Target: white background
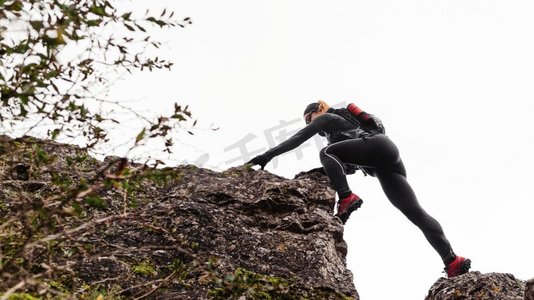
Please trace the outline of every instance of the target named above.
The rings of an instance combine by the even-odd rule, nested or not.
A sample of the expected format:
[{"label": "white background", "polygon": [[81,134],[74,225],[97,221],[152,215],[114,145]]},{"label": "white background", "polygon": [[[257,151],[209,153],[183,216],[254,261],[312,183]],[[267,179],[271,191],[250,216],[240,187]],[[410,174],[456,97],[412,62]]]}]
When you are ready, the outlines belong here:
[{"label": "white background", "polygon": [[[134,99],[135,108],[161,113],[171,110],[173,101],[188,105],[199,122],[195,135],[176,134],[180,142],[168,163],[196,162],[205,167],[221,170],[244,162],[225,163],[240,156],[239,150],[224,150],[250,133],[258,136],[245,145],[250,151],[270,147],[264,133],[281,122],[300,118],[307,103],[322,99],[330,103],[352,102],[383,119],[389,136],[398,146],[408,171],[408,177],[423,207],[441,223],[456,252],[473,260],[473,271],[511,273],[524,280],[534,276],[533,210],[534,128],[532,119],[534,94],[534,2],[513,0],[388,1],[384,0],[334,1],[237,1],[198,0],[194,1],[135,1],[134,9],[166,7],[173,9],[178,17],[191,17],[194,23],[186,28],[162,32],[160,38],[167,42],[162,52],[176,63],[172,72],[161,71],[121,77],[110,96],[122,99]],[[359,174],[348,177],[352,189],[365,200],[364,206],[352,216],[344,230],[349,249],[347,263],[354,276],[354,282],[362,299],[423,299],[430,286],[442,275],[442,262],[417,228],[392,206],[382,192],[376,179]],[[311,144],[302,149],[301,160],[294,151],[281,156],[276,167],[270,162],[266,170],[290,178],[300,171],[320,166],[317,147]],[[122,136],[135,136],[134,126],[123,126]],[[305,125],[302,121],[285,127],[286,131],[295,131]],[[219,131],[208,130],[212,122]]]}]

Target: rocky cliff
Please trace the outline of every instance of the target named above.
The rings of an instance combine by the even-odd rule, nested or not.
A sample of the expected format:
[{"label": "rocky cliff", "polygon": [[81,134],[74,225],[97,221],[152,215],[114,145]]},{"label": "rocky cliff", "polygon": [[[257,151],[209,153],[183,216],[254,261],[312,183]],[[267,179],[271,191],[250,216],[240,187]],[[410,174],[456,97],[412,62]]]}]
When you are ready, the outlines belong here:
[{"label": "rocky cliff", "polygon": [[323,176],[313,174],[290,180],[262,171],[240,168],[217,172],[192,166],[151,170],[114,158],[101,162],[91,158],[81,148],[28,138],[13,140],[5,136],[0,139],[0,263],[0,294],[8,292],[27,297],[70,297],[86,299],[118,297],[164,299],[358,299],[351,272],[346,268],[345,257],[347,250],[343,237],[343,226],[333,218],[334,193]]},{"label": "rocky cliff", "polygon": [[534,300],[534,280],[531,280],[526,283],[523,281],[515,278],[512,274],[495,273],[483,274],[475,271],[449,279],[444,278],[440,278],[431,288],[428,295],[425,300],[521,300]]},{"label": "rocky cliff", "polygon": [[[345,258],[347,247],[343,239],[343,226],[333,218],[334,194],[324,176],[311,174],[290,180],[266,172],[242,168],[233,168],[220,172],[188,166],[155,169],[129,163],[123,159],[110,157],[103,162],[93,159],[83,150],[76,147],[29,138],[15,139],[0,136],[0,296],[10,294],[10,299],[165,299],[358,299],[351,272],[346,268]],[[509,274],[471,272],[451,279],[441,278],[431,287],[425,300],[512,300],[534,300],[534,280],[524,282]]]}]

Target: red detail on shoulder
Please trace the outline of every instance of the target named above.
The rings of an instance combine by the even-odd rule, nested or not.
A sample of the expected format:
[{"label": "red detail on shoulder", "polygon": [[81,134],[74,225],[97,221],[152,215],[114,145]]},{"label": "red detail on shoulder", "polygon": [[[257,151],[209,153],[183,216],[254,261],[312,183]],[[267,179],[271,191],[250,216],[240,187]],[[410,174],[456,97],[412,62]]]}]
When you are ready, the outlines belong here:
[{"label": "red detail on shoulder", "polygon": [[359,116],[360,117],[365,121],[368,121],[371,117],[371,115],[363,111],[362,111]]},{"label": "red detail on shoulder", "polygon": [[362,112],[362,108],[361,110],[359,107],[352,103],[350,103],[347,107],[348,110],[352,113],[357,116],[358,115]]}]

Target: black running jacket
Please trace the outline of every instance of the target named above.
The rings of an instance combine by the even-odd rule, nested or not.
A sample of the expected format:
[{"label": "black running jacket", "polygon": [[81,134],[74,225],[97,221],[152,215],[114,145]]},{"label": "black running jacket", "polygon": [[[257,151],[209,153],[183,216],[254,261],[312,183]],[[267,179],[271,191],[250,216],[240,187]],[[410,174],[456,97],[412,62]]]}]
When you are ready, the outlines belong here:
[{"label": "black running jacket", "polygon": [[370,135],[370,134],[361,129],[358,125],[349,121],[343,117],[334,113],[335,109],[330,107],[325,113],[317,117],[307,125],[285,141],[274,147],[266,151],[264,154],[271,158],[289,151],[297,147],[316,134],[319,134],[326,137],[329,145],[343,140],[364,137]]}]

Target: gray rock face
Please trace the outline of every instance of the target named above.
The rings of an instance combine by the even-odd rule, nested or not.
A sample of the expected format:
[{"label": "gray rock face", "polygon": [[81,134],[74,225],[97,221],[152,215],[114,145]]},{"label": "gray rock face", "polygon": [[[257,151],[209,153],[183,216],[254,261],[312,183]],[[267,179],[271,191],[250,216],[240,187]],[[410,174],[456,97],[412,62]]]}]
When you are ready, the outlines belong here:
[{"label": "gray rock face", "polygon": [[[56,256],[32,257],[32,263],[38,264],[42,260],[67,272],[64,276],[56,276],[52,285],[62,287],[63,291],[97,287],[128,298],[142,296],[155,299],[255,299],[276,290],[279,299],[359,299],[353,283],[352,273],[346,268],[347,245],[343,239],[343,225],[332,217],[336,196],[323,175],[311,174],[291,180],[263,171],[235,168],[220,172],[188,166],[181,166],[171,170],[178,175],[168,182],[157,184],[150,180],[143,180],[130,184],[131,196],[109,186],[97,192],[105,204],[105,208],[87,208],[85,220],[94,221],[113,216],[117,217],[80,231],[64,240]],[[16,196],[20,193],[43,199],[58,193],[58,187],[50,185],[52,180],[58,181],[59,175],[64,176],[73,182],[94,176],[105,164],[85,157],[83,151],[75,147],[31,139],[31,144],[25,139],[12,140],[5,138],[0,141],[0,204],[6,219],[21,209]],[[41,145],[39,151],[46,152],[48,163],[35,166],[27,158],[32,156],[16,154],[34,151],[36,143]],[[65,219],[65,226],[71,222],[77,226],[84,220]],[[5,281],[0,290],[10,287],[9,282]],[[7,278],[16,283],[18,279],[15,275]],[[239,290],[241,283],[252,288]],[[82,161],[83,165],[75,167],[73,162]]]},{"label": "gray rock face", "polygon": [[534,278],[527,281],[525,289],[525,300],[534,300]]},{"label": "gray rock face", "polygon": [[181,184],[171,187],[166,193],[166,201],[158,205],[172,217],[188,220],[178,224],[177,231],[199,245],[199,254],[217,257],[220,268],[228,272],[240,267],[262,274],[279,277],[294,277],[300,285],[307,288],[336,291],[349,296],[356,296],[351,273],[345,266],[346,245],[343,239],[343,228],[339,221],[332,218],[334,203],[334,193],[328,186],[324,178],[319,175],[305,177],[295,180],[288,180],[263,171],[250,171],[234,168],[221,173],[200,169],[185,174]]},{"label": "gray rock face", "polygon": [[530,299],[525,296],[525,282],[517,279],[513,275],[509,274],[496,273],[482,274],[479,272],[472,272],[449,279],[445,278],[440,278],[431,288],[428,295],[425,300],[456,300],[460,299],[467,300],[517,300]]}]

